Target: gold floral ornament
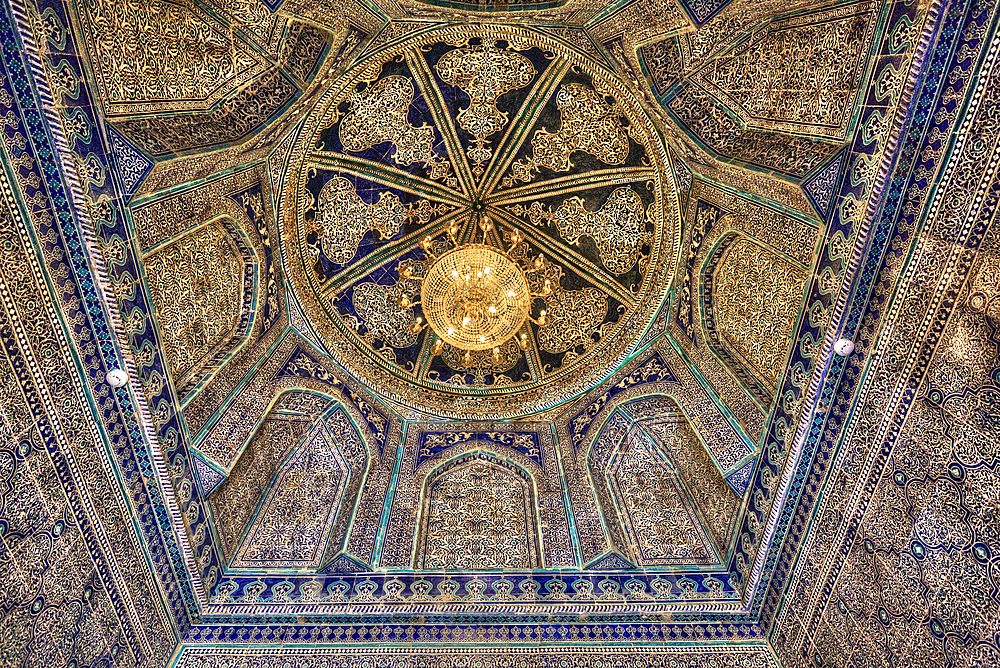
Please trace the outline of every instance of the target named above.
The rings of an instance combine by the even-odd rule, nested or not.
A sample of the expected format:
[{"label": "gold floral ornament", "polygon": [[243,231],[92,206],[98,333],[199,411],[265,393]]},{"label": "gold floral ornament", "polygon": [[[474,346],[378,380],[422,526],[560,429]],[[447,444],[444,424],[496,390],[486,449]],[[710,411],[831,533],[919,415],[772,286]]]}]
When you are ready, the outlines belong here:
[{"label": "gold floral ornament", "polygon": [[394,193],[384,193],[376,203],[369,205],[361,199],[354,186],[348,179],[338,176],[327,182],[320,191],[317,204],[317,221],[323,231],[321,244],[323,252],[333,262],[344,265],[356,254],[361,241],[368,230],[375,230],[383,240],[396,235],[407,217],[407,211]]},{"label": "gold floral ornament", "polygon": [[354,92],[348,99],[351,106],[340,127],[339,136],[344,149],[351,152],[360,152],[386,142],[391,142],[395,148],[393,159],[397,165],[404,166],[419,162],[430,168],[430,178],[437,180],[447,177],[451,164],[434,151],[434,130],[429,126],[413,127],[406,118],[415,95],[413,83],[410,79],[400,76],[388,76],[361,91]]},{"label": "gold floral ornament", "polygon": [[[420,300],[415,302],[405,293],[397,301],[398,308],[406,310],[420,304],[427,319],[426,324],[419,315],[410,329],[414,335],[427,326],[439,337],[430,350],[434,356],[440,355],[446,343],[464,352],[460,360],[468,368],[472,363],[472,352],[491,350],[495,362],[500,362],[501,350],[522,328],[529,319],[540,327],[546,324],[546,310],[541,310],[537,319],[530,316],[534,298],[552,295],[551,281],[545,280],[541,293],[532,293],[526,274],[542,270],[547,264],[540,254],[526,270],[502,249],[487,244],[493,224],[487,216],[479,214],[479,226],[483,233],[483,243],[457,244],[458,225],[454,221],[447,229],[448,237],[454,247],[439,256],[432,253],[433,237],[427,236],[419,244],[432,263],[423,278],[416,278],[412,264],[403,264],[399,266],[400,279],[421,280]],[[515,341],[523,351],[528,347],[527,333],[522,331]],[[515,233],[514,244],[521,242],[520,234]]]},{"label": "gold floral ornament", "polygon": [[436,69],[443,81],[459,88],[468,94],[471,101],[470,106],[459,111],[456,119],[461,127],[475,138],[475,145],[467,149],[467,156],[474,165],[473,172],[477,177],[484,173],[484,167],[492,158],[492,147],[485,142],[488,137],[501,131],[507,125],[508,113],[498,110],[496,103],[500,96],[512,90],[522,88],[530,83],[536,73],[528,58],[511,51],[498,49],[491,40],[481,46],[468,49],[457,49],[446,54],[437,62]]},{"label": "gold floral ornament", "polygon": [[622,113],[618,105],[607,103],[598,91],[578,83],[570,83],[561,87],[556,95],[556,103],[560,113],[561,127],[556,133],[544,128],[537,130],[531,141],[533,154],[512,165],[513,177],[506,177],[502,186],[511,187],[515,181],[530,182],[533,173],[544,167],[555,172],[566,172],[573,168],[571,154],[576,151],[586,152],[608,165],[624,165],[629,152],[629,137],[621,121]]},{"label": "gold floral ornament", "polygon": [[561,237],[571,244],[578,244],[581,237],[588,236],[594,241],[604,265],[614,274],[621,275],[630,270],[638,260],[642,245],[650,240],[644,230],[646,218],[641,198],[631,187],[621,187],[612,192],[599,210],[593,211],[586,209],[584,200],[578,196],[567,199],[554,211],[535,201],[528,207],[518,204],[508,208],[514,215],[526,218],[535,225],[554,223]]}]

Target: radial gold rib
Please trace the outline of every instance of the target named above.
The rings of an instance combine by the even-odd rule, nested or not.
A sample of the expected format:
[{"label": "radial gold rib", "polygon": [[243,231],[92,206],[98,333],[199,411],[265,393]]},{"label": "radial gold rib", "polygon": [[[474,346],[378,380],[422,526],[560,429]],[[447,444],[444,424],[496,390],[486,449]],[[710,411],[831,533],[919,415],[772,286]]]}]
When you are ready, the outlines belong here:
[{"label": "radial gold rib", "polygon": [[481,192],[488,196],[500,178],[516,156],[530,130],[534,126],[546,103],[560,82],[571,63],[557,56],[543,73],[521,106],[521,110],[531,110],[530,114],[524,113],[518,114],[499,144],[493,160],[487,168],[482,181]]},{"label": "radial gold rib", "polygon": [[313,166],[350,173],[385,186],[395,188],[436,201],[451,204],[457,207],[468,206],[470,201],[462,194],[451,190],[434,182],[382,164],[343,154],[315,152],[310,157],[310,162]]},{"label": "radial gold rib", "polygon": [[415,247],[421,237],[443,228],[451,221],[468,215],[468,210],[460,208],[433,220],[417,230],[395,241],[388,243],[329,279],[328,283],[321,290],[322,294],[328,295],[341,289],[356,280],[365,276],[373,269],[382,264],[395,255],[402,249],[409,250]]},{"label": "radial gold rib", "polygon": [[573,193],[579,190],[607,186],[625,185],[636,182],[649,180],[655,176],[655,170],[645,167],[623,167],[577,174],[526,185],[495,193],[486,199],[487,203],[496,206],[537,200],[541,198]]},{"label": "radial gold rib", "polygon": [[636,303],[636,296],[618,282],[607,270],[574,251],[567,245],[549,235],[542,235],[537,228],[524,223],[509,213],[491,207],[490,211],[509,226],[519,230],[538,247],[545,248],[549,251],[556,251],[555,259],[567,266],[580,269],[580,273],[592,279],[596,285],[631,309]]},{"label": "radial gold rib", "polygon": [[444,139],[448,152],[464,193],[467,197],[472,198],[475,188],[475,182],[469,169],[468,163],[461,148],[461,144],[451,116],[447,109],[440,91],[434,80],[428,64],[424,58],[418,54],[407,52],[406,59],[421,91],[428,103],[432,116]]}]

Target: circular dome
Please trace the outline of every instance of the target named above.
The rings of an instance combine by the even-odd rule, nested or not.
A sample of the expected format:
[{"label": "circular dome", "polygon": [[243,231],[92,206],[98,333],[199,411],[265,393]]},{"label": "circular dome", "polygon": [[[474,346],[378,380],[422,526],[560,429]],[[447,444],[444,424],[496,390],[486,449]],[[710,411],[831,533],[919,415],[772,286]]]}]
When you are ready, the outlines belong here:
[{"label": "circular dome", "polygon": [[530,292],[524,273],[516,263],[499,250],[480,244],[469,244],[448,251],[430,266],[421,286],[421,305],[429,325],[446,343],[464,350],[482,350],[491,349],[507,342],[522,326],[529,316]]},{"label": "circular dome", "polygon": [[[455,418],[509,418],[545,409],[588,390],[622,364],[652,320],[676,264],[680,229],[664,149],[648,116],[626,86],[596,60],[555,37],[520,26],[458,25],[431,30],[375,51],[322,92],[294,138],[282,193],[283,231],[291,284],[303,312],[331,355],[352,375],[389,399],[429,413]],[[492,223],[484,234],[477,224],[485,215]]]}]

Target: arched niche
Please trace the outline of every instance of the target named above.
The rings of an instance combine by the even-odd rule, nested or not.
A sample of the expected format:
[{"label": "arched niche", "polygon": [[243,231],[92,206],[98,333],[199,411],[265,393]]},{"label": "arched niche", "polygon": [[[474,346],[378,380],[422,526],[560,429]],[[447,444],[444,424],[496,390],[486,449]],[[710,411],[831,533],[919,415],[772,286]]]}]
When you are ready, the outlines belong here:
[{"label": "arched niche", "polygon": [[671,398],[662,396],[640,398],[621,407],[661,449],[676,470],[678,480],[689,496],[719,554],[725,556],[733,539],[736,523],[741,510],[742,498],[726,481],[705,445],[679,407]]},{"label": "arched niche", "polygon": [[618,550],[637,566],[650,568],[697,564],[719,564],[719,557],[698,513],[697,506],[681,479],[669,455],[625,413],[616,410],[588,454],[588,472],[598,500],[611,548]]},{"label": "arched niche", "polygon": [[232,568],[258,569],[263,568],[317,569],[343,549],[352,512],[358,498],[357,494],[368,467],[369,457],[362,434],[341,405],[337,404],[328,409],[314,424],[278,468],[256,514],[230,564]]},{"label": "arched niche", "polygon": [[178,396],[182,402],[228,360],[246,339],[252,327],[257,275],[256,255],[247,237],[232,218],[223,216],[199,226],[153,250],[143,258],[144,272],[171,377]]},{"label": "arched niche", "polygon": [[522,468],[491,453],[477,452],[462,455],[432,470],[425,480],[422,488],[420,513],[413,557],[413,568],[421,570],[450,570],[473,571],[522,570],[542,567],[535,482],[531,474]]},{"label": "arched niche", "polygon": [[731,232],[720,239],[708,255],[701,272],[701,304],[703,328],[709,347],[731,372],[763,406],[770,406],[791,345],[793,332],[802,302],[809,271],[747,235]]},{"label": "arched niche", "polygon": [[369,444],[345,407],[333,396],[306,390],[290,390],[278,396],[234,464],[228,476],[209,497],[214,522],[226,558],[232,568],[278,568],[319,569],[345,548],[351,529],[351,517],[361,496],[361,490],[372,466],[373,457]]}]

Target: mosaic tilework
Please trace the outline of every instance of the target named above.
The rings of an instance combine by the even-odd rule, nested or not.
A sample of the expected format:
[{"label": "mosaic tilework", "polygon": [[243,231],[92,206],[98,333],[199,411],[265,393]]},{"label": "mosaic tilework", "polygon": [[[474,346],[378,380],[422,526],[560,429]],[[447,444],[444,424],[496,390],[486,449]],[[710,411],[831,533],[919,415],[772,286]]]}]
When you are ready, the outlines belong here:
[{"label": "mosaic tilework", "polygon": [[[790,521],[800,498],[814,498],[812,488],[804,488],[805,474],[812,462],[824,419],[831,416],[839,422],[839,414],[830,414],[825,410],[813,412],[817,406],[826,406],[836,378],[825,366],[813,366],[818,353],[830,358],[829,347],[841,329],[826,330],[822,319],[843,312],[844,294],[835,300],[837,279],[844,275],[859,275],[862,245],[855,245],[875,234],[881,248],[887,237],[867,222],[880,207],[868,198],[883,191],[890,162],[883,158],[895,148],[914,87],[902,83],[915,80],[922,61],[915,57],[926,47],[928,36],[919,40],[917,31],[903,32],[904,40],[883,40],[874,62],[875,80],[884,80],[887,85],[867,91],[861,124],[872,129],[857,134],[852,141],[849,161],[856,173],[841,185],[838,208],[830,221],[806,298],[808,318],[801,318],[790,360],[791,374],[786,373],[762,443],[764,453],[751,478],[749,501],[742,523],[740,541],[764,539],[765,534],[755,527],[766,513],[785,518],[765,533],[771,547],[761,548],[755,557],[747,549],[753,542],[739,542],[730,567],[737,580],[747,575],[751,610],[761,610],[768,594],[757,584],[772,577],[779,562],[775,539],[786,535],[783,521]],[[926,8],[894,3],[890,8],[889,25],[902,26],[924,25]],[[771,485],[781,467],[776,464],[790,457],[798,462],[798,472],[759,496],[755,491],[763,483]],[[807,405],[809,419],[792,430],[796,414]],[[930,36],[936,29],[933,12],[925,29]],[[839,361],[831,360],[836,375]],[[882,104],[889,101],[891,113]],[[805,372],[813,368],[811,380]],[[832,438],[836,432],[826,432]]]},{"label": "mosaic tilework", "polygon": [[415,547],[416,555],[414,567],[426,570],[480,571],[527,569],[540,566],[538,547],[538,531],[534,510],[536,503],[533,494],[531,476],[495,458],[472,455],[459,459],[436,472],[425,484],[423,517]]},{"label": "mosaic tilework", "polygon": [[778,664],[766,648],[742,647],[711,655],[701,650],[636,648],[597,652],[589,649],[569,647],[564,649],[496,648],[477,650],[454,650],[395,648],[382,649],[343,649],[325,648],[298,650],[243,650],[236,648],[214,652],[192,648],[184,650],[175,666],[186,668],[214,668],[238,663],[253,668],[277,667],[290,660],[303,668],[356,665],[375,660],[387,668],[416,668],[430,663],[441,668],[455,668],[471,664],[488,668],[500,668],[508,666],[525,666],[578,668],[593,666],[595,661],[609,662],[613,665],[626,665],[638,668],[653,668],[667,665],[678,668],[693,668],[704,666],[715,668],[775,668]]},{"label": "mosaic tilework", "polygon": [[130,142],[110,125],[107,129],[116,161],[116,173],[121,181],[123,192],[126,198],[132,196],[152,170],[154,163],[150,160]]},{"label": "mosaic tilework", "polygon": [[[986,600],[997,586],[986,573],[996,549],[995,522],[983,502],[995,494],[997,478],[992,455],[979,444],[995,441],[996,427],[985,404],[962,406],[968,399],[989,394],[996,383],[997,352],[993,316],[983,309],[989,301],[996,250],[995,197],[967,197],[970,191],[995,192],[996,134],[983,131],[994,123],[997,37],[986,29],[997,9],[989,3],[957,3],[942,7],[941,38],[929,53],[930,66],[916,97],[919,119],[901,139],[903,156],[893,183],[906,198],[906,205],[882,212],[879,222],[887,241],[913,251],[873,256],[869,262],[870,285],[891,284],[898,288],[884,293],[869,288],[853,303],[850,323],[868,356],[843,370],[843,388],[831,398],[838,406],[850,401],[857,419],[845,424],[834,444],[821,444],[832,456],[827,471],[846,480],[837,493],[816,506],[819,513],[790,579],[790,605],[779,612],[773,643],[790,665],[798,665],[799,658],[871,656],[883,661],[922,661],[938,665],[989,665],[997,660],[995,602]],[[943,201],[960,192],[962,205],[933,207],[925,218],[922,205]],[[947,129],[959,129],[951,155],[942,151]],[[954,102],[963,93],[972,103],[967,112]],[[942,184],[932,195],[927,187],[936,173]],[[861,438],[875,447],[858,447]]]},{"label": "mosaic tilework", "polygon": [[347,521],[367,466],[369,457],[361,436],[342,407],[316,421],[275,473],[268,490],[231,563],[231,568],[321,568],[327,551],[336,554],[343,545],[348,525]]},{"label": "mosaic tilework", "polygon": [[684,0],[682,3],[687,12],[698,24],[702,24],[709,20],[726,7],[732,0]]},{"label": "mosaic tilework", "polygon": [[770,405],[776,383],[784,369],[790,338],[805,287],[806,270],[789,262],[766,247],[745,237],[733,234],[721,239],[703,266],[701,281],[701,316],[708,344],[751,389],[764,405]]},{"label": "mosaic tilework", "polygon": [[264,416],[253,437],[243,450],[221,485],[217,485],[209,498],[213,511],[213,517],[226,557],[231,558],[280,465],[304,436],[314,421],[330,404],[330,397],[319,394],[296,391],[290,391],[280,396],[274,407]]},{"label": "mosaic tilework", "polygon": [[[655,415],[640,421],[643,430],[647,433],[667,452],[701,517],[718,553],[725,554],[730,542],[741,502],[740,496],[729,487],[711,458],[677,407],[675,414],[669,415],[673,407],[657,406]],[[628,404],[623,408],[634,415],[634,404]]]},{"label": "mosaic tilework", "polygon": [[774,20],[762,31],[751,36],[747,41],[715,59],[712,67],[700,69],[694,79],[705,91],[718,99],[744,123],[759,128],[806,134],[816,138],[845,139],[873,42],[880,2],[869,0],[813,13],[805,13]]},{"label": "mosaic tilework", "polygon": [[[161,525],[153,511],[129,504],[133,494],[162,505],[160,491],[146,487],[153,470],[133,413],[121,409],[133,400],[128,392],[112,393],[100,380],[104,372],[100,355],[114,352],[105,313],[101,312],[93,284],[77,285],[73,267],[87,266],[66,198],[67,191],[45,131],[39,104],[29,84],[7,5],[0,10],[0,40],[4,52],[0,104],[4,106],[3,162],[14,174],[2,173],[0,220],[4,237],[2,264],[0,324],[3,416],[0,483],[3,633],[0,660],[4,665],[69,663],[144,665],[164,662],[189,619],[174,566],[165,546],[177,547],[166,517]],[[64,315],[80,326],[67,332],[58,324]],[[53,271],[64,279],[47,286],[43,271]],[[38,235],[47,240],[41,248],[33,244]],[[112,466],[127,473],[120,479]]]},{"label": "mosaic tilework", "polygon": [[825,166],[819,169],[814,175],[803,182],[803,190],[822,217],[826,218],[829,213],[838,180],[844,160],[842,153],[832,160]]},{"label": "mosaic tilework", "polygon": [[[255,131],[286,108],[293,99],[310,89],[310,82],[325,54],[343,47],[347,32],[332,34],[273,13],[262,3],[214,2],[210,10],[196,3],[159,2],[126,4],[107,2],[74,5],[81,28],[81,37],[104,113],[131,143],[151,155],[162,156],[238,141]],[[176,43],[183,42],[188,48],[176,49]]]},{"label": "mosaic tilework", "polygon": [[[677,469],[670,460],[664,461],[662,450],[642,429],[630,431],[617,445],[605,465],[604,471],[631,549],[631,553],[636,565],[649,566],[683,562],[691,563],[712,562],[710,545],[691,504],[686,504]],[[592,461],[592,470],[601,471],[600,463]],[[606,514],[612,508],[604,508]]]},{"label": "mosaic tilework", "polygon": [[[0,277],[4,285],[27,285],[2,305],[10,326],[0,326],[9,371],[0,387],[12,457],[0,472],[2,505],[26,509],[1,523],[4,549],[16,557],[17,598],[1,598],[3,631],[38,662],[162,664],[175,638],[188,628],[181,664],[363,662],[380,642],[383,663],[404,662],[413,642],[438,644],[418,651],[458,666],[469,662],[473,644],[521,645],[498,663],[589,664],[598,659],[558,643],[586,643],[623,665],[777,665],[766,649],[744,645],[769,638],[787,666],[910,660],[949,665],[995,664],[994,497],[996,238],[986,234],[995,200],[991,138],[990,91],[993,55],[987,55],[995,6],[955,1],[946,5],[889,2],[881,11],[869,66],[872,84],[859,88],[858,131],[844,136],[843,175],[804,195],[700,162],[697,152],[679,152],[692,173],[687,215],[702,203],[730,213],[740,197],[801,223],[827,193],[826,221],[786,255],[804,252],[810,282],[790,338],[789,363],[777,374],[774,405],[749,409],[737,379],[718,374],[697,355],[712,353],[670,319],[638,357],[551,422],[479,425],[403,420],[288,328],[280,258],[280,216],[266,190],[265,143],[153,170],[157,185],[129,210],[104,136],[87,128],[103,128],[61,4],[17,9],[26,62],[5,23],[5,81],[0,103],[16,111],[3,128],[14,218],[35,226],[35,236],[18,231],[18,250],[36,243],[51,283],[38,271]],[[368,480],[359,490],[353,530],[323,557],[322,573],[227,573],[214,519],[195,478],[191,450],[233,479],[262,419],[286,391],[322,393],[342,406],[373,457]],[[242,225],[261,262],[255,326],[246,343],[180,408],[136,257],[181,234],[194,216],[150,215],[157,201],[163,211],[225,212]],[[531,507],[528,477],[537,487],[539,546],[514,549],[518,564],[545,565],[533,571],[413,571],[424,499],[445,508],[522,488],[522,507]],[[656,474],[659,489],[669,481],[705,522],[711,545],[727,563],[696,572],[631,564],[611,534],[644,525],[639,500],[662,504],[642,484],[652,458],[619,475],[628,454],[618,449],[635,421],[668,453],[678,475]],[[299,79],[310,77],[308,54],[319,38],[302,27],[276,35],[269,11],[253,6],[242,35]],[[751,12],[738,0],[708,19],[703,36],[675,36],[681,59],[708,58],[759,22],[766,36],[767,2]],[[649,19],[649,3],[619,3],[591,23],[597,33],[632,51],[609,16],[629,17],[629,31],[651,39],[676,28]],[[616,494],[634,518],[616,523],[586,476],[586,458],[608,447]],[[689,475],[719,483],[723,476],[745,495],[733,529],[718,517],[740,504],[727,492],[708,499],[682,494]],[[462,440],[420,456],[422,434],[503,433],[515,438]],[[665,403],[630,404],[668,394],[691,431],[682,436],[656,413]],[[849,363],[828,356],[829,343],[842,332],[857,333],[860,354]],[[134,374],[135,390],[110,391],[101,381],[105,369],[123,364]],[[476,545],[454,548],[447,531],[424,532],[450,546],[433,554],[484,555],[485,526]],[[122,526],[135,547],[120,551],[101,534]],[[222,1],[198,4],[229,20],[245,10]],[[21,66],[33,67],[39,100],[58,100],[42,115]],[[447,485],[423,498],[419,491],[440,472]],[[39,338],[53,322],[57,356]],[[706,185],[721,174],[728,180],[709,198]],[[424,514],[463,522],[476,513]],[[56,548],[28,553],[27,537]],[[41,569],[41,598],[27,594]],[[671,643],[700,643],[705,650],[661,646]],[[47,303],[44,319],[24,314]],[[175,178],[205,180],[189,187]]]},{"label": "mosaic tilework", "polygon": [[[881,2],[859,2],[821,10],[797,11],[796,4],[763,3],[733,3],[695,32],[641,46],[639,57],[655,92],[682,129],[721,158],[802,179],[837,152],[855,118],[859,96],[869,71]],[[766,81],[782,81],[771,86]]]},{"label": "mosaic tilework", "polygon": [[207,364],[212,371],[248,333],[253,315],[256,278],[255,263],[249,245],[233,222],[223,219],[208,224],[157,250],[144,258],[143,262],[151,297],[164,338],[168,363],[178,394],[182,397],[205,376],[203,369]]},{"label": "mosaic tilework", "polygon": [[[783,314],[784,325],[773,327],[767,315],[770,354],[782,359],[792,346],[792,325],[789,321],[801,308],[805,269],[811,264],[813,248],[819,232],[814,221],[774,205],[764,205],[747,196],[736,194],[699,178],[694,178],[687,212],[688,230],[685,240],[686,257],[679,281],[675,318],[667,325],[675,340],[754,441],[760,438],[767,410],[773,402],[773,381],[765,383],[751,363],[734,349],[733,343],[727,344],[718,330],[712,292],[719,263],[726,258],[725,248],[739,239],[763,246],[765,255],[784,276],[797,278],[784,282],[785,308],[793,309]],[[771,282],[779,273],[767,271],[767,281],[758,281],[759,293],[769,292],[772,301],[776,293]],[[737,327],[738,337],[746,337],[746,345],[753,346],[751,328]],[[777,367],[783,368],[784,360],[775,360]],[[780,337],[777,332],[783,329],[787,333]]]},{"label": "mosaic tilework", "polygon": [[[513,424],[497,423],[490,425],[451,423],[444,425],[408,424],[400,458],[401,464],[388,517],[388,538],[382,549],[381,566],[409,568],[414,547],[414,535],[420,521],[425,521],[428,508],[422,507],[436,478],[444,468],[453,466],[465,456],[481,454],[494,461],[490,466],[509,471],[505,474],[524,494],[535,495],[534,508],[529,510],[530,517],[524,521],[527,528],[539,521],[532,518],[536,515],[547,528],[541,535],[541,555],[547,566],[576,564],[552,435],[548,424]],[[525,554],[533,553],[525,547]]]}]

